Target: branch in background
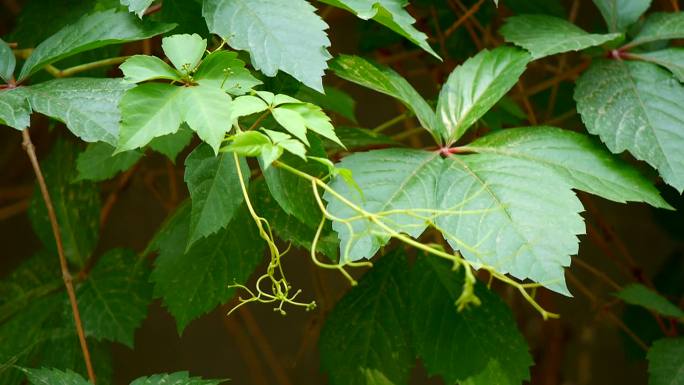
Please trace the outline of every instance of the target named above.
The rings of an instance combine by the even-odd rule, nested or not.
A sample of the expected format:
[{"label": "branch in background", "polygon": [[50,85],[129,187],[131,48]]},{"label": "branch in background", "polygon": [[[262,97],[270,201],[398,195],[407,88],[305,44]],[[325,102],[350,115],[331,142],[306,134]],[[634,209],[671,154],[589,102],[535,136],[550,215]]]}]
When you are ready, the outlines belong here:
[{"label": "branch in background", "polygon": [[35,152],[35,148],[30,137],[29,129],[22,130],[23,140],[23,146],[29,158],[35,174],[44,202],[46,206],[57,248],[62,276],[68,295],[69,300],[72,309],[76,330],[79,340],[90,382],[95,385],[96,380],[91,361],[86,339],[81,320],[71,274],[64,253],[60,230],[54,208]]}]

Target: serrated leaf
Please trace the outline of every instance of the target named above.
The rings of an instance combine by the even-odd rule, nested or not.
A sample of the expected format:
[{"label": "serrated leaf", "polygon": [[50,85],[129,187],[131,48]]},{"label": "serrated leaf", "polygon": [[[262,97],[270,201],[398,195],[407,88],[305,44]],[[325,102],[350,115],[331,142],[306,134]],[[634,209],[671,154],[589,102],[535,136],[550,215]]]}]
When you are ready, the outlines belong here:
[{"label": "serrated leaf", "polygon": [[177,157],[180,152],[189,145],[193,137],[193,131],[185,124],[182,123],[178,131],[174,133],[155,138],[149,143],[149,148],[164,155],[174,163],[175,163]]},{"label": "serrated leaf", "polygon": [[349,11],[355,14],[360,18],[364,20],[372,19],[411,41],[418,46],[435,57],[440,59],[439,55],[434,51],[427,41],[428,37],[413,26],[416,20],[404,9],[408,4],[408,0],[321,0],[321,2],[335,6]]},{"label": "serrated leaf", "polygon": [[[379,217],[382,222],[394,231],[418,237],[430,223],[436,224],[452,247],[458,250],[476,266],[484,263],[502,273],[509,273],[519,279],[531,279],[559,293],[568,294],[564,281],[563,267],[570,264],[570,255],[577,253],[578,243],[576,235],[584,232],[584,225],[579,213],[583,208],[569,186],[561,177],[545,166],[529,161],[489,154],[458,156],[443,159],[435,152],[412,150],[388,149],[355,154],[344,159],[338,166],[350,169],[364,196],[338,178],[330,184],[333,189],[358,206]],[[344,223],[334,222],[333,227],[341,238],[341,260],[356,260],[373,256],[390,238],[389,232],[371,221],[359,217],[359,213],[328,193],[323,196],[329,202],[328,211],[342,219],[356,217],[349,227]],[[545,180],[541,187],[537,180]]]},{"label": "serrated leaf", "polygon": [[140,18],[142,18],[144,14],[148,7],[152,4],[154,0],[121,0],[121,4],[128,7],[129,11],[136,14]]},{"label": "serrated leaf", "polygon": [[668,72],[653,64],[633,61],[604,60],[594,64],[578,79],[574,97],[577,102],[577,108],[588,131],[593,134],[599,135],[601,139],[612,152],[617,153],[627,150],[638,159],[645,161],[657,169],[666,182],[681,192],[684,188],[684,152],[680,151],[684,143],[684,87]]},{"label": "serrated leaf", "polygon": [[508,18],[499,32],[503,35],[506,41],[517,45],[529,51],[534,59],[569,51],[577,51],[609,42],[622,36],[620,33],[602,34],[591,34],[586,32],[572,23],[560,18],[543,15],[522,15]]},{"label": "serrated leaf", "polygon": [[464,280],[462,272],[453,270],[451,265],[431,256],[420,256],[411,272],[410,287],[411,310],[410,315],[411,330],[416,351],[430,375],[441,375],[447,383],[457,383],[487,371],[491,362],[498,363],[506,380],[503,384],[520,384],[529,378],[529,368],[533,363],[526,341],[518,330],[514,317],[507,305],[497,296],[480,283],[476,284],[475,293],[483,304],[458,311],[455,302],[461,294]]},{"label": "serrated leaf", "polygon": [[245,63],[239,59],[237,53],[222,50],[211,52],[202,62],[193,77],[195,81],[202,85],[207,85],[219,88],[233,95],[243,95],[254,87],[263,83],[252,76],[250,72],[245,67]]},{"label": "serrated leaf", "polygon": [[272,114],[276,121],[287,131],[301,141],[308,145],[307,132],[307,122],[303,116],[298,111],[293,108],[294,105],[282,105],[272,110]]},{"label": "serrated leaf", "polygon": [[[188,187],[192,201],[191,218],[187,245],[184,249],[189,250],[193,243],[226,227],[242,204],[244,200],[235,163],[231,153],[221,153],[217,157],[208,145],[200,145],[188,156],[185,162],[185,181]],[[241,166],[245,183],[249,183],[250,173],[246,161],[242,158]]]},{"label": "serrated leaf", "polygon": [[282,106],[290,106],[290,108],[300,114],[304,119],[306,123],[306,127],[310,130],[323,137],[338,144],[339,146],[344,147],[344,146],[337,136],[329,117],[322,111],[320,107],[310,103],[305,103],[301,104],[294,104]]},{"label": "serrated leaf", "polygon": [[[72,183],[75,176],[76,160],[79,151],[73,144],[64,140],[58,140],[49,155],[40,163],[57,218],[66,258],[77,266],[82,266],[94,250],[97,243],[99,228],[100,200],[99,191],[93,183],[87,182]],[[43,198],[37,186],[34,191],[29,209],[29,215],[35,231],[45,247],[56,255],[57,251],[54,237]]]},{"label": "serrated leaf", "polygon": [[246,116],[267,110],[270,107],[260,98],[255,96],[249,95],[244,95],[234,99],[231,110],[232,112],[231,117],[231,121],[235,121],[237,119],[241,117]]},{"label": "serrated leaf", "polygon": [[389,68],[356,56],[340,55],[330,62],[330,69],[338,76],[344,79],[393,97],[400,101],[415,114],[422,126],[426,129],[438,140],[441,135],[439,128],[436,124],[434,111],[423,98],[406,80],[393,70]]},{"label": "serrated leaf", "polygon": [[118,12],[113,9],[84,16],[75,23],[67,26],[45,40],[34,49],[31,55],[23,65],[18,81],[22,81],[46,65],[79,53],[112,44],[122,43],[145,39],[171,30],[175,25],[146,22],[142,23],[134,16],[126,12]]},{"label": "serrated leaf", "polygon": [[684,338],[675,338],[673,339],[662,339],[655,342],[648,351],[649,370],[649,385],[680,385],[684,384]]},{"label": "serrated leaf", "polygon": [[0,78],[6,82],[4,83],[9,83],[13,78],[14,71],[16,64],[16,59],[12,50],[9,46],[4,40],[0,39]]},{"label": "serrated leaf", "polygon": [[628,45],[631,47],[642,44],[660,40],[665,40],[680,39],[684,38],[684,14],[680,12],[670,13],[659,13],[651,13],[646,19],[640,31]]},{"label": "serrated leaf", "polygon": [[630,304],[644,307],[665,316],[679,318],[684,318],[684,311],[656,292],[648,288],[641,284],[631,284],[624,287],[619,291],[613,294],[617,297]]},{"label": "serrated leaf", "polygon": [[231,128],[231,98],[223,89],[207,86],[200,85],[191,87],[183,87],[182,103],[181,104],[183,118],[187,123],[189,127],[195,131],[202,140],[210,145],[216,155],[226,134]]},{"label": "serrated leaf", "polygon": [[640,53],[634,56],[643,60],[652,62],[666,68],[676,76],[680,82],[684,82],[684,48],[668,48],[666,49],[657,51]]},{"label": "serrated leaf", "polygon": [[245,208],[240,209],[229,226],[213,235],[198,241],[185,253],[190,225],[190,204],[185,204],[178,209],[173,218],[160,230],[150,248],[160,250],[151,277],[155,285],[155,296],[159,296],[176,320],[179,333],[194,319],[210,311],[220,304],[226,303],[235,293],[235,289],[227,287],[234,283],[244,284],[262,259],[264,246],[252,221]]},{"label": "serrated leaf", "polygon": [[110,179],[117,175],[119,172],[127,170],[135,164],[142,158],[143,154],[138,151],[128,151],[114,155],[115,148],[107,143],[100,142],[89,144],[85,151],[79,154],[77,161],[78,176],[75,181],[85,180],[100,181]]},{"label": "serrated leaf", "polygon": [[27,374],[28,380],[31,385],[91,385],[91,383],[78,374],[69,370],[65,371],[49,368],[43,368],[41,369],[23,369]]},{"label": "serrated leaf", "polygon": [[321,352],[321,368],[328,373],[330,385],[367,384],[367,370],[377,370],[386,379],[397,385],[407,384],[409,379],[414,356],[409,333],[408,304],[409,293],[407,260],[402,251],[386,255],[360,280],[359,285],[353,288],[340,300],[327,318],[320,337],[319,348]]},{"label": "serrated leaf", "polygon": [[125,151],[135,149],[147,145],[152,139],[166,135],[175,133],[178,129],[183,120],[183,114],[184,108],[180,100],[184,92],[184,88],[162,83],[145,83],[129,90],[125,93],[120,103],[121,117],[120,133],[117,151]]},{"label": "serrated leaf", "polygon": [[234,136],[232,141],[225,149],[225,151],[234,152],[243,156],[257,156],[262,153],[263,149],[272,146],[272,143],[268,136],[256,131],[247,131],[238,133]]},{"label": "serrated leaf", "polygon": [[27,91],[22,87],[19,88],[0,90],[0,124],[5,124],[10,127],[14,128],[21,131],[29,126],[30,122],[31,109],[27,97]]},{"label": "serrated leaf", "polygon": [[207,45],[207,40],[196,34],[177,34],[162,38],[162,48],[165,54],[177,70],[187,74],[193,71],[197,67],[205,52]]},{"label": "serrated leaf", "polygon": [[624,31],[632,24],[636,22],[639,18],[650,6],[651,0],[593,0],[603,17],[607,25],[610,32],[619,32]]},{"label": "serrated leaf", "polygon": [[356,123],[355,110],[356,102],[350,95],[343,91],[333,87],[325,86],[324,89],[325,93],[323,94],[307,87],[301,87],[296,95],[296,98],[319,106],[323,109],[336,113],[355,123]]},{"label": "serrated leaf", "polygon": [[304,0],[293,0],[285,2],[277,0],[205,0],[203,7],[203,12],[210,30],[225,39],[232,48],[249,51],[254,68],[273,78],[280,69],[308,86],[320,91],[324,90],[321,79],[331,55],[327,52],[330,42],[325,32],[328,26],[315,12],[315,8]]},{"label": "serrated leaf", "polygon": [[100,141],[116,145],[119,134],[119,122],[121,118],[119,106],[123,96],[132,86],[118,79],[65,78],[67,79],[55,79],[29,87],[29,101],[33,111],[46,115],[64,122],[72,133],[87,142],[95,142]]},{"label": "serrated leaf", "polygon": [[129,58],[119,66],[124,75],[124,80],[128,82],[137,83],[151,80],[162,79],[177,81],[181,81],[179,74],[172,68],[158,57],[145,55],[134,55]]},{"label": "serrated leaf", "polygon": [[500,47],[492,50],[484,50],[466,61],[452,72],[440,92],[437,108],[437,120],[442,126],[441,130],[444,141],[450,144],[459,139],[465,132],[506,94],[517,82],[519,78],[525,70],[530,58],[529,54],[516,48],[508,47]]},{"label": "serrated leaf", "polygon": [[651,182],[641,175],[631,166],[606,150],[599,142],[579,133],[552,127],[541,126],[509,129],[485,136],[464,147],[465,150],[481,153],[488,153],[528,160],[550,167],[572,187],[618,202],[636,201],[645,202],[659,208],[671,208],[663,199]]},{"label": "serrated leaf", "polygon": [[147,377],[138,378],[129,385],[218,385],[225,382],[225,380],[205,380],[198,377],[190,377],[189,372],[175,372],[177,373],[165,374],[158,374]]},{"label": "serrated leaf", "polygon": [[91,336],[99,340],[103,339],[124,344],[132,349],[135,331],[147,316],[147,308],[152,299],[152,287],[148,282],[149,271],[144,260],[131,251],[123,249],[113,249],[102,256],[84,284],[78,291],[78,302],[86,335]]}]

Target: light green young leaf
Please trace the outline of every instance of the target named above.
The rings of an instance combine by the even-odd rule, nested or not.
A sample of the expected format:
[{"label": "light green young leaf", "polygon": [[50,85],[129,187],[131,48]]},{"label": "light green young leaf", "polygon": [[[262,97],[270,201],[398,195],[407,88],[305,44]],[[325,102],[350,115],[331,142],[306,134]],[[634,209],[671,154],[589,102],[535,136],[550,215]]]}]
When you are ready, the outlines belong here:
[{"label": "light green young leaf", "polygon": [[162,83],[146,83],[133,88],[125,93],[120,103],[122,121],[120,127],[120,133],[117,152],[135,149],[147,145],[152,139],[177,132],[179,127],[183,120],[184,109],[180,100],[184,92],[184,88]]},{"label": "light green young leaf", "polygon": [[177,373],[165,374],[158,374],[147,377],[138,378],[129,385],[218,385],[227,381],[225,380],[205,380],[198,377],[190,377],[189,372],[175,372]]},{"label": "light green young leaf", "polygon": [[601,139],[612,152],[617,153],[627,150],[638,159],[645,161],[657,169],[666,182],[681,192],[684,188],[684,152],[680,150],[684,144],[684,87],[667,71],[653,64],[634,61],[605,60],[594,64],[578,79],[574,97],[577,102],[577,108],[588,131],[593,134],[599,135]]},{"label": "light green young leaf", "polygon": [[191,217],[189,204],[184,204],[160,230],[150,249],[160,251],[151,278],[155,285],[155,295],[161,297],[165,305],[176,320],[179,333],[194,319],[210,311],[220,304],[226,303],[235,293],[235,289],[228,286],[234,283],[244,284],[257,266],[261,263],[264,246],[252,221],[245,208],[238,211],[228,228],[219,231],[218,233],[198,241],[185,253]]},{"label": "light green young leaf", "polygon": [[[188,187],[192,201],[191,218],[188,239],[187,250],[198,240],[215,233],[228,225],[244,200],[235,163],[232,154],[224,152],[216,156],[208,145],[199,145],[185,160],[185,181]],[[241,166],[245,183],[249,182],[249,168],[246,162],[242,159]]]},{"label": "light green young leaf", "polygon": [[508,18],[500,31],[506,41],[518,45],[531,53],[534,59],[569,51],[578,51],[605,43],[621,37],[621,33],[599,34],[590,34],[573,24],[563,19],[551,16],[541,15],[522,15]]},{"label": "light green young leaf", "polygon": [[437,120],[443,127],[442,132],[444,141],[450,144],[457,140],[516,84],[530,60],[530,55],[520,49],[509,47],[500,47],[492,50],[484,50],[466,61],[452,72],[440,92],[437,108]]},{"label": "light green young leaf", "polygon": [[651,0],[593,0],[593,1],[601,13],[607,25],[610,32],[623,32],[632,24],[636,22],[639,18],[650,6]]},{"label": "light green young leaf", "polygon": [[415,19],[404,9],[408,4],[408,0],[320,0],[324,3],[332,5],[349,11],[355,14],[361,19],[366,20],[372,19],[411,41],[418,46],[435,57],[440,59],[439,55],[432,49],[427,40],[427,36],[414,27]]},{"label": "light green young leaf", "polygon": [[65,27],[38,45],[24,64],[18,80],[22,81],[46,65],[79,53],[108,45],[145,39],[171,30],[176,25],[142,22],[132,15],[126,12],[118,12],[113,9],[84,16],[75,23]]},{"label": "light green young leaf", "polygon": [[[48,156],[41,162],[41,166],[59,225],[65,255],[69,261],[79,267],[83,265],[94,250],[99,236],[100,195],[98,190],[94,184],[89,182],[72,183],[75,176],[76,160],[79,151],[74,144],[61,139],[56,142]],[[36,234],[46,248],[56,255],[57,251],[54,237],[43,198],[37,185],[34,190],[29,210],[29,216]]]},{"label": "light green young leaf", "polygon": [[308,86],[323,92],[322,79],[330,55],[327,51],[330,42],[325,32],[328,26],[315,12],[315,8],[305,0],[292,0],[285,2],[278,0],[206,0],[203,4],[203,12],[210,30],[225,39],[230,46],[238,50],[245,50],[250,53],[253,66],[268,76],[275,76],[278,71],[282,70]]},{"label": "light green young leaf", "polygon": [[455,384],[486,372],[493,363],[497,363],[506,382],[493,382],[486,385],[498,384],[506,385],[520,384],[530,379],[529,368],[533,363],[526,341],[519,331],[512,313],[506,304],[495,294],[479,283],[475,286],[475,293],[482,302],[482,306],[472,306],[458,312],[455,302],[461,294],[464,280],[462,271],[454,271],[450,265],[439,259],[422,255],[418,259],[411,272],[410,285],[410,325],[416,351],[430,375],[440,375],[446,383]]},{"label": "light green young leaf", "polygon": [[296,105],[282,105],[272,110],[273,118],[286,130],[307,145],[309,144],[306,133],[307,133],[307,120],[297,111],[292,107]]},{"label": "light green young leaf", "polygon": [[137,83],[151,80],[162,79],[176,81],[180,81],[180,76],[176,71],[163,61],[157,57],[144,55],[134,55],[119,66],[124,75],[124,80],[128,82]]},{"label": "light green young leaf", "polygon": [[307,87],[301,87],[296,95],[297,99],[317,105],[327,111],[336,113],[352,122],[356,123],[355,109],[356,101],[347,93],[339,89],[328,86],[324,87],[325,92],[324,94]]},{"label": "light green young leaf", "polygon": [[103,339],[124,344],[132,349],[135,331],[147,316],[147,308],[152,299],[152,286],[148,283],[149,271],[146,260],[137,256],[135,252],[123,249],[114,249],[103,255],[89,276],[87,281],[78,290],[78,303],[86,334],[99,340]]},{"label": "light green young leaf", "polygon": [[117,175],[119,172],[127,170],[139,161],[142,157],[144,153],[137,151],[128,151],[114,155],[115,147],[103,142],[96,142],[88,145],[85,151],[78,155],[77,164],[78,176],[75,181],[87,180],[96,181],[102,181],[110,179]]},{"label": "light green young leaf", "polygon": [[14,76],[14,72],[16,64],[16,60],[14,54],[12,50],[9,46],[4,40],[0,39],[0,78],[6,82],[4,83],[9,83]]},{"label": "light green young leaf", "polygon": [[293,139],[288,139],[278,143],[277,146],[282,148],[286,150],[292,154],[297,156],[303,159],[306,159],[306,148],[303,143],[297,140]]},{"label": "light green young leaf", "polygon": [[408,383],[412,365],[415,360],[410,338],[408,313],[409,309],[408,299],[410,292],[407,257],[400,251],[384,256],[360,281],[359,285],[353,288],[340,300],[327,318],[320,337],[319,348],[321,352],[321,367],[329,376],[329,384],[334,385],[363,384],[380,385],[366,382],[368,369],[378,371],[386,379],[397,385],[404,385]]},{"label": "light green young leaf", "polygon": [[55,79],[29,87],[29,101],[34,111],[51,117],[64,122],[72,133],[87,142],[96,142],[100,141],[116,145],[119,134],[119,123],[121,116],[119,105],[123,96],[133,86],[117,79],[70,78]]},{"label": "light green young leaf", "polygon": [[39,369],[21,369],[26,372],[29,384],[34,385],[92,385],[89,381],[85,380],[82,376],[70,370],[62,371],[57,369],[47,368],[43,368]]},{"label": "light green young leaf", "polygon": [[207,45],[207,40],[196,34],[177,34],[162,38],[162,48],[164,52],[176,69],[182,73],[188,74],[195,70],[205,52]]},{"label": "light green young leaf", "polygon": [[[344,146],[335,133],[335,130],[333,126],[330,122],[330,118],[318,106],[308,103],[300,103],[296,104],[284,104],[274,109],[274,117],[277,111],[281,111],[283,109],[287,109],[295,112],[302,117],[306,128],[318,134],[323,137],[332,141],[343,147]],[[276,116],[276,120],[280,123],[280,121]]]},{"label": "light green young leaf", "polygon": [[658,51],[635,54],[633,55],[642,60],[652,62],[666,68],[676,76],[680,82],[684,82],[684,48],[668,48]]},{"label": "light green young leaf", "polygon": [[230,121],[232,122],[241,117],[265,111],[269,106],[260,98],[255,96],[249,95],[246,95],[235,98],[233,101],[231,111],[232,112]]},{"label": "light green young leaf", "polygon": [[632,47],[646,43],[661,40],[665,40],[680,39],[684,38],[684,13],[680,12],[674,13],[651,13],[646,19],[640,31],[628,45]]},{"label": "light green young leaf", "polygon": [[140,18],[142,18],[144,14],[148,7],[152,4],[154,0],[121,0],[121,4],[128,7],[129,11],[136,14]]},{"label": "light green young leaf", "polygon": [[570,185],[574,188],[584,191],[621,203],[632,201],[645,202],[658,208],[671,208],[663,199],[656,188],[634,168],[609,152],[599,142],[579,133],[552,127],[541,126],[509,129],[485,136],[464,147],[464,150],[529,160],[550,167]]},{"label": "light green young leaf", "polygon": [[248,131],[244,132],[241,132],[233,136],[232,142],[224,149],[227,151],[234,152],[240,155],[253,157],[260,155],[264,148],[268,147],[273,145],[269,137],[259,132],[253,131]]},{"label": "light green young leaf", "polygon": [[28,91],[23,87],[20,88],[0,90],[0,124],[3,124],[21,131],[22,130],[29,126],[30,122],[31,109],[27,97]]},{"label": "light green young leaf", "polygon": [[684,311],[656,292],[648,288],[641,284],[631,284],[624,287],[614,295],[629,304],[641,306],[665,316],[679,318],[684,318]]},{"label": "light green young leaf", "polygon": [[435,120],[435,114],[433,110],[418,92],[400,75],[391,69],[356,56],[342,55],[337,57],[330,63],[330,67],[336,75],[344,79],[393,97],[400,101],[415,114],[421,125],[431,133],[435,139],[439,141],[442,135]]},{"label": "light green young leaf", "polygon": [[222,142],[226,134],[231,128],[231,97],[225,92],[222,89],[208,86],[198,85],[200,86],[186,87],[182,87],[183,92],[181,105],[183,118],[187,123],[190,128],[197,132],[199,137],[213,148],[215,154],[218,154]]},{"label": "light green young leaf", "polygon": [[256,86],[263,83],[252,76],[250,72],[245,67],[245,63],[236,57],[239,55],[235,52],[220,50],[222,51],[215,51],[205,57],[193,77],[195,81],[202,85],[207,85],[220,88],[229,93],[236,96],[244,94]]},{"label": "light green young leaf", "polygon": [[672,339],[662,339],[655,342],[651,347],[647,355],[649,363],[649,385],[684,385],[684,338],[674,338]]},{"label": "light green young leaf", "polygon": [[164,155],[175,164],[176,158],[181,151],[189,145],[193,137],[193,131],[185,124],[182,123],[178,131],[174,133],[155,138],[149,143],[149,148]]}]

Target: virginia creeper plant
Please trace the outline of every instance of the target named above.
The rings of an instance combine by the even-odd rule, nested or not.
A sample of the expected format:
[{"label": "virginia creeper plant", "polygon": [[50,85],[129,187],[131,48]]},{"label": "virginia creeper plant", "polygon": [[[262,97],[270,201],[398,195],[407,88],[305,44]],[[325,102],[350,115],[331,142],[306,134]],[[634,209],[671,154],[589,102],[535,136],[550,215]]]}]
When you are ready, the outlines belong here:
[{"label": "virginia creeper plant", "polygon": [[[684,19],[677,1],[607,0],[554,2],[418,0],[408,8],[405,0],[120,0],[91,0],[46,18],[48,2],[36,0],[25,3],[14,29],[0,41],[0,122],[20,138],[37,183],[26,212],[42,247],[0,281],[0,384],[113,384],[110,346],[114,343],[135,348],[136,334],[155,299],[174,317],[179,335],[195,320],[221,306],[227,319],[257,307],[269,307],[278,313],[311,312],[323,317],[318,344],[320,368],[330,384],[408,385],[417,361],[427,373],[449,384],[495,384],[550,383],[545,375],[533,376],[538,355],[530,349],[515,317],[530,312],[543,324],[566,314],[551,307],[549,298],[587,296],[648,359],[648,384],[684,384],[684,354],[682,292],[659,293],[659,283],[640,271],[630,256],[626,276],[617,281],[581,259],[580,239],[611,250],[615,235],[601,222],[598,236],[581,213],[596,214],[593,198],[631,205],[619,209],[625,212],[650,205],[658,214],[671,215],[675,205],[661,196],[662,190],[679,200],[684,187]],[[141,250],[103,247],[100,236],[120,193],[142,168],[164,157],[174,194],[168,216]],[[290,274],[308,262],[314,275],[330,270],[344,280],[346,289],[334,306],[321,305],[318,294],[301,288]],[[355,115],[355,99],[344,88],[369,93],[374,104],[386,104],[399,113],[373,128]],[[363,20],[362,53],[345,53],[330,42],[344,23],[327,22],[332,16]],[[608,308],[617,302],[642,310],[663,335],[647,341]],[[224,384],[224,379],[205,379],[180,371],[137,378],[130,384]],[[610,289],[610,298],[603,303],[572,274],[576,262]],[[406,64],[418,57],[434,86],[433,92],[416,91]],[[44,128],[47,116],[56,138],[48,151],[37,150],[32,139]],[[174,174],[181,167],[188,198],[179,198]],[[594,11],[596,23],[576,23]],[[617,251],[630,255],[621,242]]]}]

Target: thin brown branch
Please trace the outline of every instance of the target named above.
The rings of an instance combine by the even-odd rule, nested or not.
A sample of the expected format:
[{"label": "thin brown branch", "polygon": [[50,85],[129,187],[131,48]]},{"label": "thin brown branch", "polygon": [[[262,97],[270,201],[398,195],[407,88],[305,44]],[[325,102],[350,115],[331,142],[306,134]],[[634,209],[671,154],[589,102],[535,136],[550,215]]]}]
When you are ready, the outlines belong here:
[{"label": "thin brown branch", "polygon": [[545,90],[563,81],[574,78],[577,76],[589,66],[590,62],[586,61],[581,64],[558,75],[545,81],[539,83],[526,89],[524,94],[517,94],[512,96],[513,99],[520,99],[524,97],[529,97]]},{"label": "thin brown branch", "polygon": [[119,193],[127,186],[136,170],[137,170],[138,166],[136,165],[122,174],[118,179],[117,184],[113,191],[108,196],[101,210],[100,221],[100,226],[103,227],[106,223],[108,219],[112,209],[118,199]]},{"label": "thin brown branch", "polygon": [[236,319],[227,317],[223,317],[224,325],[230,333],[235,339],[246,366],[250,374],[251,383],[257,385],[270,385],[265,375],[259,359],[254,348],[244,331],[240,326]]},{"label": "thin brown branch", "polygon": [[30,200],[25,198],[24,200],[19,201],[4,207],[0,207],[0,221],[8,219],[23,212],[28,209]]},{"label": "thin brown branch", "polygon": [[45,204],[55,240],[58,253],[62,277],[66,288],[74,319],[75,326],[82,352],[89,379],[92,384],[96,384],[96,377],[93,369],[85,335],[83,328],[71,275],[64,252],[60,230],[53,204],[35,152],[35,148],[30,137],[29,129],[27,128],[22,132],[23,138],[23,146],[29,158],[35,174]]},{"label": "thin brown branch", "polygon": [[450,26],[445,30],[444,35],[446,37],[448,37],[454,33],[462,24],[470,19],[479,9],[484,2],[484,0],[480,0],[469,9]]},{"label": "thin brown branch", "polygon": [[533,125],[537,125],[538,121],[536,115],[528,97],[526,95],[525,89],[521,79],[517,82],[517,87],[521,95],[522,95],[521,100],[525,109],[527,113],[529,122]]}]

